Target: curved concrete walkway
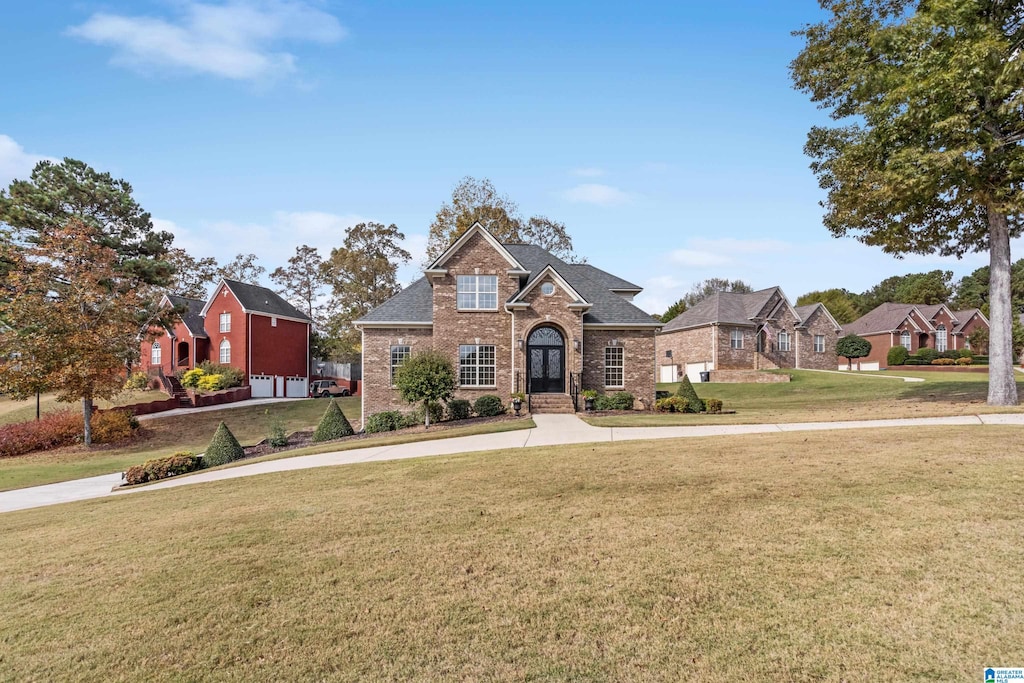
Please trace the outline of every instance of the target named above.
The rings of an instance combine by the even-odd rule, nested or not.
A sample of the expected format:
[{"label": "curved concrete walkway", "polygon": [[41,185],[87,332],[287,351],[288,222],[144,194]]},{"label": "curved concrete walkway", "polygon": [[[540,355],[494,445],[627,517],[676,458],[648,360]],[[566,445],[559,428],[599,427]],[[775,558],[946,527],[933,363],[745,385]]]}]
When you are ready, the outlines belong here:
[{"label": "curved concrete walkway", "polygon": [[0,512],[31,508],[114,495],[128,495],[162,489],[269,473],[357,463],[519,448],[573,444],[787,432],[952,425],[1024,425],[1024,413],[945,417],[777,424],[719,425],[613,428],[595,427],[587,424],[574,415],[533,415],[536,428],[515,431],[364,448],[272,460],[184,476],[133,489],[111,491],[122,482],[120,473],[10,491],[0,493]]}]

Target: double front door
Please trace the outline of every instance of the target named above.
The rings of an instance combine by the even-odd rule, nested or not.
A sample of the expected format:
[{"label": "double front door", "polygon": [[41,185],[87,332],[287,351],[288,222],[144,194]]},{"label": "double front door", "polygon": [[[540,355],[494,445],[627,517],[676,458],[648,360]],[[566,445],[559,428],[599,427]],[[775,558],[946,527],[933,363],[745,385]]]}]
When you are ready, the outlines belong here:
[{"label": "double front door", "polygon": [[550,327],[539,327],[530,334],[527,346],[529,370],[529,393],[565,393],[565,342],[560,332]]}]

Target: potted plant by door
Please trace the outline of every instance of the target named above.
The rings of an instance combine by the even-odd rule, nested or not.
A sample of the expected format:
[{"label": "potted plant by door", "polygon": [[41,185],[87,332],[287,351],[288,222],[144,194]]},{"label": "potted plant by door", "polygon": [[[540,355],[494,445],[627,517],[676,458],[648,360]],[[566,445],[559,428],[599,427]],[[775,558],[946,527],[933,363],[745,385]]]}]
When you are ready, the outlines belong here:
[{"label": "potted plant by door", "polygon": [[511,404],[516,416],[519,417],[523,402],[526,398],[524,393],[520,392],[516,392],[511,395]]},{"label": "potted plant by door", "polygon": [[585,411],[593,411],[595,406],[595,400],[598,394],[596,390],[590,389],[584,389],[581,393],[584,398],[585,402]]}]

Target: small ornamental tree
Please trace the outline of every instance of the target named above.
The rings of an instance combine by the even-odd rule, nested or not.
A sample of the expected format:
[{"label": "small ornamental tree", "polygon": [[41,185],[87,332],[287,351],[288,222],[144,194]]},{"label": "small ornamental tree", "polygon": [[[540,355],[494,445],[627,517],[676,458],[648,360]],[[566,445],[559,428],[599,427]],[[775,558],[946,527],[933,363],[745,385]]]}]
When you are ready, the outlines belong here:
[{"label": "small ornamental tree", "polygon": [[223,421],[219,425],[209,446],[203,455],[202,464],[204,468],[219,466],[239,459],[244,456],[244,450]]},{"label": "small ornamental tree", "polygon": [[677,397],[683,398],[686,402],[690,412],[698,413],[703,412],[704,408],[703,402],[697,394],[688,376],[684,375],[676,394]]},{"label": "small ornamental tree", "polygon": [[837,355],[848,359],[848,370],[852,368],[852,361],[866,356],[870,354],[872,346],[870,342],[862,337],[854,334],[849,334],[839,339],[836,344],[836,351]]},{"label": "small ornamental tree", "polygon": [[430,404],[434,402],[447,401],[452,398],[457,385],[455,371],[449,357],[435,351],[423,351],[410,356],[398,369],[395,376],[395,384],[403,399],[410,403],[424,402],[425,426],[429,428],[430,418]]},{"label": "small ornamental tree", "polygon": [[318,442],[339,439],[343,437],[354,435],[354,430],[350,423],[341,410],[336,401],[332,399],[329,404],[314,433],[312,438],[314,442]]}]

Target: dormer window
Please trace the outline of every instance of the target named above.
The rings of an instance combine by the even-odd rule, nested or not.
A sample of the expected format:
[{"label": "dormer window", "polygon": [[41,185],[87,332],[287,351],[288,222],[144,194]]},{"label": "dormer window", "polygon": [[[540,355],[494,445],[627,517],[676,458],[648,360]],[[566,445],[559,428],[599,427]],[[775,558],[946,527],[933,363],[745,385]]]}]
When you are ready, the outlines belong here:
[{"label": "dormer window", "polygon": [[497,275],[458,275],[457,280],[457,310],[497,310]]}]

